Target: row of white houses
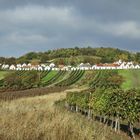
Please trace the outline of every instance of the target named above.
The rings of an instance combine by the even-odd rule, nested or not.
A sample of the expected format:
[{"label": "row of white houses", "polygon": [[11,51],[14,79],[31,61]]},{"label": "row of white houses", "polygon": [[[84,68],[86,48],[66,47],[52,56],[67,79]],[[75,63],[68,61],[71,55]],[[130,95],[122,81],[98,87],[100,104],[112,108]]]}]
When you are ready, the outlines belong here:
[{"label": "row of white houses", "polygon": [[26,64],[25,63],[23,64],[12,65],[4,64],[0,64],[0,68],[3,70],[31,70],[43,71],[54,70],[67,70],[65,71],[74,70],[92,70],[109,69],[140,69],[140,65],[138,64],[134,65],[134,63],[132,62],[124,62],[120,60],[119,61],[109,64],[107,63],[103,64],[99,64],[91,65],[88,63],[82,63],[76,67],[70,66],[65,66],[63,65],[56,67],[57,66],[53,63],[52,63],[48,65],[42,64],[38,65]]},{"label": "row of white houses", "polygon": [[92,66],[88,63],[84,64],[82,62],[79,66],[80,69],[85,70],[93,70],[108,69],[140,69],[140,65],[138,64],[135,65],[133,62],[124,62],[120,60],[119,61],[112,63],[98,64],[96,64]]},{"label": "row of white houses", "polygon": [[1,69],[4,70],[32,70],[45,71],[53,69],[53,70],[57,70],[57,68],[56,68],[54,63],[52,63],[49,65],[42,64],[40,65],[31,65],[30,63],[28,64],[23,63],[25,64],[19,64],[15,65],[11,64],[13,65],[4,64],[0,64]]}]

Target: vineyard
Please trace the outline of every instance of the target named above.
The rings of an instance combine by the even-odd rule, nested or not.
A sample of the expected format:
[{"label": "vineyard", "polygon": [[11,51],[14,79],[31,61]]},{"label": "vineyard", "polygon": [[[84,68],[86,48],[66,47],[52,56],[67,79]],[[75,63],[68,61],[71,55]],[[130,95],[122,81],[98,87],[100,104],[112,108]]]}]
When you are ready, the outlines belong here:
[{"label": "vineyard", "polygon": [[[134,81],[131,81],[131,84],[129,83],[130,86],[128,91],[128,88],[124,88],[128,81],[127,80],[127,75],[129,75],[129,78],[133,74],[137,75],[137,77],[135,77],[135,82],[136,82],[136,78],[140,78],[138,76],[140,74],[133,72],[135,71],[120,71],[114,70],[110,71],[108,70],[104,70],[102,71],[96,71],[96,73],[94,76],[93,81],[90,82],[90,89],[82,92],[75,92],[67,93],[66,102],[66,108],[69,110],[83,114],[89,119],[94,119],[95,121],[98,117],[98,120],[106,125],[108,125],[117,132],[119,133],[122,128],[122,124],[126,126],[127,131],[126,129],[125,131],[130,132],[129,135],[133,138],[135,138],[135,133],[139,134],[140,132],[138,129],[139,128],[138,121],[139,123],[140,113],[140,97],[139,80],[134,85]],[[134,75],[133,76],[134,79]]]},{"label": "vineyard", "polygon": [[[92,89],[94,89],[104,87],[106,88],[111,87],[116,88],[120,87],[123,89],[139,88],[140,86],[140,74],[139,70],[105,70],[87,71],[77,70],[75,71],[44,71],[40,72],[34,71],[0,71],[0,87],[11,88],[19,85],[20,88],[26,89],[36,87],[56,86],[62,86],[60,87],[70,86],[76,83],[80,85],[84,85],[88,86]],[[28,83],[30,86],[25,87]]]},{"label": "vineyard", "polygon": [[98,121],[106,126],[110,126],[110,127],[114,132],[119,133],[122,131],[127,132],[127,134],[133,138],[137,137],[140,132],[139,128],[140,126],[139,122],[140,114],[140,70],[104,70],[88,71],[77,70],[73,71],[0,71],[0,101],[7,101],[16,99],[21,98],[29,97],[40,96],[51,93],[62,92],[69,88],[86,87],[86,89],[81,91],[71,92],[67,92],[66,99],[62,101],[63,106],[69,111],[84,115],[89,120]]},{"label": "vineyard", "polygon": [[91,80],[90,87],[95,89],[97,88],[101,88],[103,87],[107,88],[112,87],[116,88],[120,86],[123,82],[122,79],[123,81],[123,77],[120,75],[118,75],[118,71],[116,70],[110,70],[112,71],[108,70],[104,70],[102,71],[97,71],[97,74],[96,72],[94,79],[93,77],[93,81],[92,82]]},{"label": "vineyard", "polygon": [[84,75],[84,71],[78,70],[74,71],[72,71],[66,79],[64,79],[60,82],[55,85],[57,86],[69,86],[75,83]]},{"label": "vineyard", "polygon": [[[1,76],[0,85],[1,88],[0,89],[1,90],[3,91],[5,89],[6,91],[13,90],[20,90],[32,88],[41,87],[51,87],[49,86],[58,87],[67,87],[72,85],[79,81],[83,76],[85,72],[81,70],[77,70],[75,71],[44,71],[40,72],[34,71],[17,71],[13,72],[7,71],[5,75]],[[0,73],[3,74],[2,70]]]}]

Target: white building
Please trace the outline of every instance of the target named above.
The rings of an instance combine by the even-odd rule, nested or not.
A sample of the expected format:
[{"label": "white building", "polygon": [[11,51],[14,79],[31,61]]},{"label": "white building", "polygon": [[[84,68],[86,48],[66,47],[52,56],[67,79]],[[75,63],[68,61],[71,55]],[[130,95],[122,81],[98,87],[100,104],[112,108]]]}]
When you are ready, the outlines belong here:
[{"label": "white building", "polygon": [[74,67],[71,68],[72,71],[76,71],[78,69]]},{"label": "white building", "polygon": [[91,65],[89,63],[83,64],[85,63],[82,63],[77,67],[81,70],[88,70],[92,69]]},{"label": "white building", "polygon": [[2,69],[9,69],[9,65],[7,64],[3,64],[2,67]]},{"label": "white building", "polygon": [[21,71],[23,69],[21,67],[17,67],[16,69],[17,71]]},{"label": "white building", "polygon": [[12,64],[9,68],[9,70],[16,70],[16,67],[13,65]]},{"label": "white building", "polygon": [[32,66],[31,63],[27,63],[29,64],[27,66],[31,67]]},{"label": "white building", "polygon": [[41,67],[45,68],[47,66],[45,64],[41,64]]},{"label": "white building", "polygon": [[51,70],[50,66],[45,66],[44,70],[47,71]]},{"label": "white building", "polygon": [[59,71],[61,69],[57,68],[52,68],[52,70]]},{"label": "white building", "polygon": [[54,62],[53,64],[52,62],[49,66],[49,67],[54,68],[55,66]]},{"label": "white building", "polygon": [[136,69],[140,69],[140,65],[136,65],[135,68]]},{"label": "white building", "polygon": [[27,66],[25,62],[23,65],[22,63],[22,67],[26,67]]},{"label": "white building", "polygon": [[37,70],[38,68],[38,71],[43,71],[43,68],[40,66],[38,66]]},{"label": "white building", "polygon": [[23,66],[21,64],[17,64],[16,67],[21,68]]}]

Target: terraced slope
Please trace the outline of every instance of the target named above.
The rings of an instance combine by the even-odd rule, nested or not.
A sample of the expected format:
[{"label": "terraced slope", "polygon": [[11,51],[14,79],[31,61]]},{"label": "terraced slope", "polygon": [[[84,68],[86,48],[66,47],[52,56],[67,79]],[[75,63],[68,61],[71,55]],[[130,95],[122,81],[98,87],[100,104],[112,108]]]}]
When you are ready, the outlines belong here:
[{"label": "terraced slope", "polygon": [[72,71],[67,78],[56,84],[56,86],[69,86],[75,83],[83,76],[85,71],[79,70],[75,70],[77,71]]},{"label": "terraced slope", "polygon": [[46,76],[44,76],[41,80],[41,85],[46,86],[52,85],[53,84],[61,80],[67,72],[65,71],[51,71],[47,73]]},{"label": "terraced slope", "polygon": [[41,83],[43,86],[47,85],[48,82],[52,79],[53,79],[53,77],[57,75],[58,71],[50,71],[45,77],[41,79]]},{"label": "terraced slope", "polygon": [[40,78],[43,79],[50,71],[49,70],[47,71],[40,72]]},{"label": "terraced slope", "polygon": [[66,71],[52,71],[52,73],[51,71],[49,76],[49,74],[45,77],[46,79],[44,83],[43,82],[43,86],[46,86],[54,84],[54,83],[60,79],[62,78],[60,77],[63,77],[65,75]]},{"label": "terraced slope", "polygon": [[[122,76],[124,81],[123,80],[123,84],[120,86],[124,89],[139,88],[140,88],[140,70],[103,70],[89,71],[85,71],[78,70],[74,71],[47,71],[37,72],[38,75],[40,80],[40,86],[69,86],[75,84],[82,86],[84,85],[86,86],[90,85],[91,88],[101,87],[105,86],[104,87],[112,86],[112,82],[108,82],[108,78],[111,78],[113,74],[117,73],[118,74]],[[29,74],[30,76],[30,71],[16,71],[15,73],[23,79],[28,78]],[[0,86],[4,85],[3,84],[3,78],[11,71],[0,71]],[[31,72],[32,74],[32,71]]]}]

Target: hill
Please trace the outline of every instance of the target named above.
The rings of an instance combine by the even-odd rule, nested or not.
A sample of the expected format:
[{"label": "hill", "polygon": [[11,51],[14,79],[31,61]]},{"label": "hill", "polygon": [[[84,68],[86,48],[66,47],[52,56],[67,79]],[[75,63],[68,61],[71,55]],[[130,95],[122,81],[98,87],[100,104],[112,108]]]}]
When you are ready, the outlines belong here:
[{"label": "hill", "polygon": [[75,65],[81,63],[81,62],[86,63],[88,62],[92,64],[97,63],[113,62],[118,60],[121,59],[125,61],[130,61],[139,62],[140,64],[140,52],[134,53],[128,51],[122,50],[115,48],[102,48],[104,47],[98,48],[94,48],[90,47],[84,48],[74,47],[76,48],[63,48],[55,50],[49,50],[45,52],[31,52],[24,55],[18,58],[5,58],[1,57],[0,59],[0,63],[14,64],[19,63],[30,63],[28,62],[35,63],[41,63],[54,62],[57,64]]},{"label": "hill", "polygon": [[121,59],[127,61],[139,61],[138,57],[139,59],[140,57],[138,52],[137,54],[123,50],[112,48],[102,48],[104,47],[98,48],[93,48],[89,47],[85,48],[80,48],[76,47],[74,48],[65,48],[54,50],[50,50],[46,52],[42,53],[43,52],[38,53],[32,52],[25,55],[17,59],[17,62],[29,61],[38,60],[43,63],[44,62],[46,62],[52,60],[57,63],[60,64],[73,65],[82,62],[86,63],[87,62],[92,63],[90,64],[98,63],[103,62],[101,63],[108,62],[113,62],[119,59]]},{"label": "hill", "polygon": [[63,88],[68,87],[66,88],[73,87],[84,87],[91,88],[98,87],[103,88],[101,87],[115,86],[120,87],[125,90],[135,88],[139,88],[140,86],[140,70],[130,69],[132,70],[104,70],[84,71],[80,70],[72,71],[52,71],[54,70],[48,71],[41,71],[43,72],[35,71],[0,71],[0,84],[2,92],[4,90],[20,90],[41,87],[54,87],[58,88],[61,87]]}]

